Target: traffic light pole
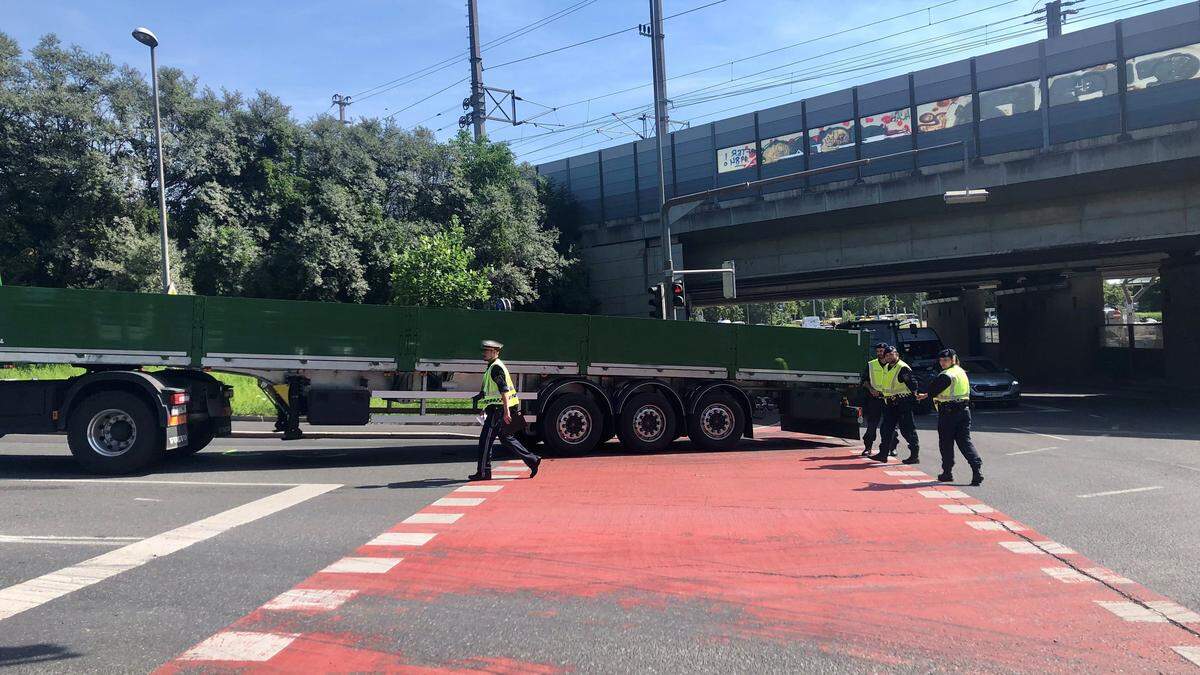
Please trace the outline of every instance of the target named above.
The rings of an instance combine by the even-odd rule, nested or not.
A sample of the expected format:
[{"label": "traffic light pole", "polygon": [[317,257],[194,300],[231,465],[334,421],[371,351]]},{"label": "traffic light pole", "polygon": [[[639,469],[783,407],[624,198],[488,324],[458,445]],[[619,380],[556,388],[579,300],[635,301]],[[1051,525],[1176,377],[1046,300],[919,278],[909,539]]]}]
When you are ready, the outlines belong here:
[{"label": "traffic light pole", "polygon": [[[660,212],[660,223],[663,229],[666,260],[670,262],[669,245],[670,222],[669,213],[671,208],[773,184],[801,179],[811,176],[864,166],[874,163],[914,155],[919,153],[947,149],[967,145],[962,141],[949,143],[854,160],[838,164],[806,170],[769,178],[745,182],[732,185],[679,196],[664,200]],[[735,275],[733,267],[727,268],[686,270],[675,270],[668,267],[664,272],[667,278],[662,286],[664,290],[676,276],[717,273]],[[670,312],[664,303],[662,318],[666,320],[673,318],[673,307]],[[964,152],[964,176],[967,168],[967,160]]]}]

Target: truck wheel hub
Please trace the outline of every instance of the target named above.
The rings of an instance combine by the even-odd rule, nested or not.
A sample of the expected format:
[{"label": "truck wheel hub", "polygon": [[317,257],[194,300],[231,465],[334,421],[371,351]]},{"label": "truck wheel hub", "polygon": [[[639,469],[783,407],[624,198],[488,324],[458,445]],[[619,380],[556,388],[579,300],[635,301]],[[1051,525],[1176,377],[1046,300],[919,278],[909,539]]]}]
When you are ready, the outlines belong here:
[{"label": "truck wheel hub", "polygon": [[732,433],[733,427],[732,421],[734,417],[732,410],[724,404],[713,404],[705,408],[701,416],[701,424],[703,432],[706,436],[715,440],[722,440],[726,438]]},{"label": "truck wheel hub", "polygon": [[578,444],[585,440],[589,435],[591,427],[591,418],[585,409],[579,406],[571,406],[563,410],[557,418],[556,425],[560,438],[570,444]]},{"label": "truck wheel hub", "polygon": [[95,414],[89,423],[87,433],[87,439],[92,450],[98,454],[107,457],[117,457],[128,451],[137,440],[137,428],[132,418],[125,411],[110,409]]},{"label": "truck wheel hub", "polygon": [[654,406],[644,406],[636,411],[633,420],[633,430],[638,440],[645,442],[653,442],[659,440],[665,432],[665,416],[662,410]]}]

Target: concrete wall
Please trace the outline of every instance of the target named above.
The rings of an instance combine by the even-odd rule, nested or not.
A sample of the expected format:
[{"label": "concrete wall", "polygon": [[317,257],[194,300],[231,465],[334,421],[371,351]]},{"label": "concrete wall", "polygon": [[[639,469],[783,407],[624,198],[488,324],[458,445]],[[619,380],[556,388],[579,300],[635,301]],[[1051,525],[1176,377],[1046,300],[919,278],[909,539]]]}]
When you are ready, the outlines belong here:
[{"label": "concrete wall", "polygon": [[[647,287],[662,280],[662,262],[661,247],[656,239],[649,246],[644,238],[630,241],[582,249],[582,256],[589,273],[589,281],[593,294],[600,303],[599,314],[625,316],[647,316],[650,310]],[[672,247],[674,264],[677,268],[683,266],[683,247],[676,242]]]},{"label": "concrete wall", "polygon": [[1160,282],[1163,286],[1164,300],[1164,347],[1168,385],[1176,392],[1181,392],[1195,400],[1200,393],[1200,337],[1200,258],[1193,254],[1174,255],[1164,263],[1160,271]]},{"label": "concrete wall", "polygon": [[971,289],[961,291],[953,296],[959,299],[949,302],[943,302],[927,305],[925,314],[929,327],[935,329],[945,345],[954,349],[962,356],[983,356],[980,330],[984,324],[984,292]]},{"label": "concrete wall", "polygon": [[1104,308],[1101,276],[1097,271],[1061,279],[1047,278],[1014,285],[997,291],[997,311],[1000,329],[1000,362],[1014,371],[1022,382],[1064,384],[1075,384],[1096,379]]}]

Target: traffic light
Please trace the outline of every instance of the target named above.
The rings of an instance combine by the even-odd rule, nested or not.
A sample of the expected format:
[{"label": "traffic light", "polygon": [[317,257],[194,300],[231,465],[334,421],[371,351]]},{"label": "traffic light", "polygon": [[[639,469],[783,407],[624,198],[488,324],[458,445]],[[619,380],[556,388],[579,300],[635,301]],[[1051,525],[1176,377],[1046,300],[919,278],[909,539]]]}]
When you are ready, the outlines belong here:
[{"label": "traffic light", "polygon": [[654,284],[647,289],[650,296],[648,303],[651,308],[648,314],[652,317],[661,319],[666,317],[666,309],[664,288],[664,284]]},{"label": "traffic light", "polygon": [[674,281],[671,285],[672,296],[671,307],[681,308],[686,306],[685,293],[684,285],[682,281]]}]

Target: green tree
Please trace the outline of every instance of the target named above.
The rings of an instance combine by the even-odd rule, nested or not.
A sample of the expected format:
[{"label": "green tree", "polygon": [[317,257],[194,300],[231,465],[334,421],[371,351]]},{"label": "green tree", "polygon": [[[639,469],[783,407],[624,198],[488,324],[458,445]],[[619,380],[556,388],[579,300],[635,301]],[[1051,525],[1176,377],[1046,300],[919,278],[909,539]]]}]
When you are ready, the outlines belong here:
[{"label": "green tree", "polygon": [[393,301],[399,305],[438,307],[468,307],[477,306],[489,299],[489,269],[472,269],[476,251],[465,244],[463,230],[455,226],[445,231],[418,235],[413,243],[397,256],[393,269]]}]

